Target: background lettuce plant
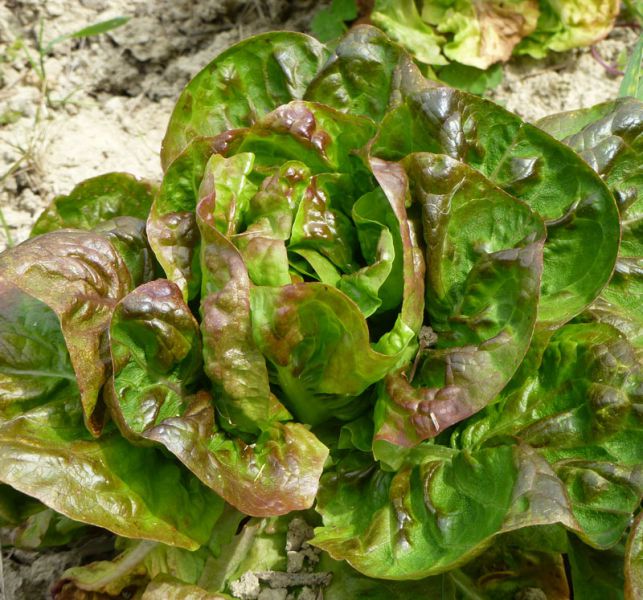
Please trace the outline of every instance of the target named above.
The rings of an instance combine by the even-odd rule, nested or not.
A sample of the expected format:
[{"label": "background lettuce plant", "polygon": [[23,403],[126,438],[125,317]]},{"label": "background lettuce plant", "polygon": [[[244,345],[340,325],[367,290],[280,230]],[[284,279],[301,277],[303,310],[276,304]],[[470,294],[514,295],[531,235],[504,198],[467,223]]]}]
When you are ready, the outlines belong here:
[{"label": "background lettuce plant", "polygon": [[[503,79],[499,63],[506,62],[514,55],[527,55],[540,59],[552,51],[559,52],[592,45],[607,36],[614,26],[621,4],[616,0],[473,0],[375,0],[367,3],[354,0],[332,0],[330,6],[319,10],[311,24],[313,32],[324,42],[332,42],[346,31],[347,23],[367,21],[380,28],[389,36],[404,47],[430,75],[452,86],[479,94],[497,86]],[[640,9],[625,2],[624,13],[640,25]]]},{"label": "background lettuce plant", "polygon": [[24,523],[13,536],[16,543],[63,543],[85,531],[76,522],[98,526],[120,535],[118,559],[71,571],[57,591],[119,595],[124,589],[137,588],[144,598],[228,597],[242,573],[284,569],[288,522],[296,510],[318,526],[310,543],[326,551],[317,569],[335,574],[327,597],[512,597],[534,587],[557,599],[584,588],[587,565],[600,564],[601,590],[634,599],[641,591],[641,471],[641,150],[643,106],[632,98],[546,119],[536,127],[480,97],[427,81],[404,50],[375,28],[354,28],[331,52],[310,36],[283,32],[257,36],[227,49],[194,78],[177,101],[162,148],[163,179],[158,187],[123,174],[109,174],[82,183],[41,215],[30,240],[0,254],[0,481],[0,518],[5,525]]}]

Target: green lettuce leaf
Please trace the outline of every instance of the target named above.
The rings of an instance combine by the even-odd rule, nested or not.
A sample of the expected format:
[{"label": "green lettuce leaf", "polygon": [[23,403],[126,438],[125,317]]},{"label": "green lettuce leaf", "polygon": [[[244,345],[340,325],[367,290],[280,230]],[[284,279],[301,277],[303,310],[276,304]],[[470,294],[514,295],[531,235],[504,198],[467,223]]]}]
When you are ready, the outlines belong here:
[{"label": "green lettuce leaf", "polygon": [[[422,3],[422,18],[428,23],[435,26],[438,32],[451,34],[452,38],[443,45],[443,52],[450,60],[482,69],[486,69],[496,62],[509,60],[516,45],[527,35],[531,34],[536,29],[539,13],[538,2],[534,0],[512,0],[508,2],[495,0],[483,0],[472,2],[465,0],[429,0]],[[410,51],[416,55],[415,48],[409,47]]]},{"label": "green lettuce leaf", "polygon": [[373,23],[385,31],[389,37],[401,44],[420,62],[431,65],[441,65],[447,62],[441,52],[441,46],[445,40],[421,19],[415,0],[377,0],[370,16]]},{"label": "green lettuce leaf", "polygon": [[95,440],[84,429],[78,395],[68,391],[52,396],[48,402],[0,422],[0,480],[20,491],[36,498],[51,508],[73,520],[102,527],[120,535],[161,541],[169,544],[193,549],[205,542],[223,504],[219,498],[157,450],[133,447],[115,431]]},{"label": "green lettuce leaf", "polygon": [[623,98],[590,108],[553,115],[540,121],[538,125],[574,149],[606,182],[618,202],[621,221],[621,242],[613,276],[609,283],[588,310],[587,315],[599,321],[613,325],[626,335],[639,349],[643,349],[643,314],[640,308],[643,302],[643,167],[640,158],[643,147],[643,103],[632,98]]},{"label": "green lettuce leaf", "polygon": [[545,229],[539,217],[524,204],[494,186],[473,169],[448,157],[429,154],[412,154],[403,161],[409,176],[413,200],[421,207],[426,250],[427,290],[426,304],[432,329],[437,335],[437,347],[423,352],[414,388],[403,374],[389,376],[381,387],[375,411],[375,456],[381,458],[379,441],[404,446],[412,446],[478,411],[492,401],[511,378],[527,351],[536,319]]},{"label": "green lettuce leaf", "polygon": [[[272,110],[295,99],[303,97],[306,88],[328,56],[326,48],[313,38],[303,34],[291,32],[273,32],[249,38],[224,51],[195,76],[182,93],[173,111],[163,143],[161,153],[164,171],[194,138],[215,136],[230,130],[250,126]],[[214,105],[220,106],[220,110],[212,111]]]},{"label": "green lettuce leaf", "polygon": [[615,0],[604,1],[600,0],[540,0],[540,13],[535,31],[521,42],[516,49],[516,54],[527,54],[535,58],[544,58],[549,50],[560,52],[566,51],[577,47],[588,46],[604,38],[612,29],[619,11],[619,2]]},{"label": "green lettuce leaf", "polygon": [[316,529],[312,543],[326,551],[334,558],[347,560],[354,568],[368,576],[389,579],[416,579],[441,573],[458,566],[480,554],[498,534],[530,525],[560,523],[572,528],[577,526],[570,511],[562,483],[557,479],[548,463],[527,446],[504,446],[471,451],[445,450],[404,466],[394,473],[381,470],[365,455],[352,454],[340,462],[335,471],[324,475],[317,506],[325,525]]},{"label": "green lettuce leaf", "polygon": [[[398,160],[414,152],[431,152],[444,154],[461,161],[482,172],[493,183],[526,203],[543,218],[547,227],[547,238],[544,249],[544,262],[538,320],[541,326],[555,326],[567,321],[578,314],[596,298],[612,274],[618,249],[619,227],[618,210],[611,194],[599,177],[572,151],[534,126],[524,123],[516,116],[488,101],[461,91],[443,87],[434,87],[410,66],[403,74],[401,101],[384,119],[371,149],[372,155],[388,160]],[[594,250],[590,255],[586,250],[590,245]],[[573,180],[567,175],[574,171]]]},{"label": "green lettuce leaf", "polygon": [[67,196],[57,196],[40,216],[31,230],[31,237],[63,228],[93,229],[100,223],[117,217],[128,216],[146,220],[156,191],[156,186],[149,182],[137,178],[127,173],[109,173],[82,181]]}]

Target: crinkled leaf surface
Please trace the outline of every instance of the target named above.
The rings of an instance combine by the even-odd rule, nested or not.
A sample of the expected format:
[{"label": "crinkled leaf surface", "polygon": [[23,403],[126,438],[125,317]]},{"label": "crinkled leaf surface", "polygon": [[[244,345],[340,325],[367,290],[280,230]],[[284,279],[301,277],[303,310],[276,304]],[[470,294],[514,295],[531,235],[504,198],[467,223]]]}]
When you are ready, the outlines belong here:
[{"label": "crinkled leaf surface", "polygon": [[305,99],[326,105],[348,113],[368,116],[377,121],[381,120],[389,107],[391,99],[399,85],[399,75],[409,59],[402,48],[376,28],[364,25],[352,27],[340,41],[333,54],[307,88]]},{"label": "crinkled leaf surface", "polygon": [[630,532],[625,550],[625,594],[626,600],[634,600],[643,594],[643,512],[637,518],[633,524]]},{"label": "crinkled leaf surface", "polygon": [[415,579],[444,572],[465,562],[481,552],[497,534],[530,525],[560,522],[573,528],[574,520],[568,508],[564,489],[547,462],[526,446],[500,446],[476,451],[450,451],[434,457],[428,456],[414,464],[407,464],[394,473],[382,471],[365,455],[351,454],[339,464],[335,471],[324,475],[317,506],[325,525],[317,529],[312,543],[324,549],[335,559],[344,559],[366,576],[390,579]]},{"label": "crinkled leaf surface", "polygon": [[108,357],[105,351],[106,331],[113,307],[132,288],[132,278],[122,257],[105,236],[96,233],[73,230],[60,230],[31,239],[0,254],[0,274],[26,293],[47,305],[59,318],[62,331],[81,394],[86,423],[91,433],[98,434],[103,426],[99,392],[109,372]]},{"label": "crinkled leaf surface", "polygon": [[376,442],[386,442],[402,446],[412,446],[478,411],[492,401],[513,375],[528,348],[537,314],[545,228],[540,218],[524,204],[494,186],[480,174],[464,164],[444,156],[415,153],[403,161],[409,176],[413,200],[421,207],[426,250],[427,280],[426,304],[432,329],[438,335],[436,348],[425,351],[414,388],[403,374],[390,375],[381,388],[375,412]]},{"label": "crinkled leaf surface", "polygon": [[109,173],[82,181],[66,196],[57,196],[37,220],[31,232],[31,237],[63,228],[92,229],[101,222],[121,216],[128,216],[146,220],[157,188],[152,183],[139,179],[127,173]]},{"label": "crinkled leaf surface", "polygon": [[[537,0],[511,0],[507,2],[495,0],[481,0],[470,2],[466,0],[442,1],[429,0],[423,3],[422,16],[426,22],[435,26],[438,32],[452,34],[452,38],[443,45],[443,52],[452,61],[484,69],[499,61],[506,62],[510,58],[514,48],[523,38],[535,30],[539,14]],[[412,53],[416,54],[415,48],[408,46]]]},{"label": "crinkled leaf surface", "polygon": [[470,423],[460,437],[463,447],[491,445],[507,436],[516,437],[536,448],[545,456],[566,486],[571,507],[580,526],[579,533],[584,541],[600,548],[609,547],[620,539],[640,501],[643,490],[643,429],[640,416],[641,368],[633,349],[614,328],[606,324],[586,323],[566,326],[553,333],[540,333],[516,377],[503,393],[498,404],[487,409],[476,422]]},{"label": "crinkled leaf surface", "polygon": [[607,183],[618,202],[621,220],[621,243],[614,273],[611,280],[587,313],[597,320],[611,324],[621,331],[639,348],[643,347],[643,257],[643,164],[640,157],[643,152],[643,103],[632,98],[622,98],[593,107],[546,117],[538,123],[541,127],[576,150]]},{"label": "crinkled leaf surface", "polygon": [[123,299],[114,312],[110,332],[114,365],[113,394],[110,403],[112,412],[124,435],[133,440],[141,439],[160,443],[179,458],[199,479],[240,510],[251,515],[273,515],[311,507],[328,450],[303,425],[293,423],[269,425],[253,445],[230,438],[216,427],[214,406],[208,393],[194,394],[201,361],[198,325],[175,285],[162,279],[141,286]]},{"label": "crinkled leaf surface", "polygon": [[[281,105],[302,97],[308,85],[328,56],[328,50],[314,38],[296,32],[273,32],[252,37],[237,44],[222,53],[192,79],[179,98],[172,115],[163,143],[161,155],[164,171],[193,138],[204,136],[214,136],[233,129],[250,126],[266,114]],[[216,105],[219,110],[211,110]]]},{"label": "crinkled leaf surface", "polygon": [[[480,171],[495,184],[526,203],[544,219],[547,229],[539,311],[539,323],[551,326],[565,322],[583,310],[600,292],[612,273],[618,249],[618,211],[613,198],[598,176],[572,151],[537,128],[521,121],[517,116],[488,101],[459,90],[431,86],[410,66],[403,74],[401,103],[383,119],[371,152],[380,158],[396,160],[418,151],[441,153],[462,161]],[[586,251],[591,244],[592,254]]]},{"label": "crinkled leaf surface", "polygon": [[20,491],[36,498],[48,506],[74,520],[102,527],[120,535],[161,541],[170,544],[194,549],[207,540],[211,527],[221,511],[222,501],[196,479],[155,449],[134,448],[116,432],[105,434],[98,440],[92,440],[84,428],[78,396],[69,392],[50,397],[50,401],[12,418],[4,419],[0,425],[0,479]]},{"label": "crinkled leaf surface", "polygon": [[540,1],[541,13],[538,20],[536,31],[523,40],[516,50],[517,54],[528,54],[535,58],[543,58],[549,50],[563,52],[572,48],[591,45],[605,37],[612,29],[619,11],[619,2],[615,0],[590,0],[586,1],[574,0],[560,0],[556,2],[549,0]]}]

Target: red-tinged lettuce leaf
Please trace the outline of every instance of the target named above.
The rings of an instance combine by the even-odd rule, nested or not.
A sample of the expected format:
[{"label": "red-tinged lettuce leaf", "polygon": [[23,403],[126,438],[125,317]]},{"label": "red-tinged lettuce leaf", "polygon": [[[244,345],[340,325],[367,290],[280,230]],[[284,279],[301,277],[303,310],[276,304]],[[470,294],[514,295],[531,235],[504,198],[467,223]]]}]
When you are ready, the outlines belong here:
[{"label": "red-tinged lettuce leaf", "polygon": [[31,231],[31,237],[63,228],[92,229],[102,222],[118,217],[127,216],[145,220],[148,215],[154,196],[158,190],[153,184],[126,173],[108,173],[81,182],[67,196],[57,196],[37,220]]},{"label": "red-tinged lettuce leaf", "polygon": [[[397,241],[398,230],[389,226],[394,238],[394,244],[397,240],[396,254],[400,253],[398,246],[402,246],[402,303],[399,316],[393,329],[378,340],[377,349],[386,354],[391,354],[401,351],[405,335],[400,335],[404,330],[409,330],[417,334],[421,327],[424,314],[424,291],[425,263],[419,239],[420,233],[419,218],[408,210],[407,206],[410,202],[408,180],[403,168],[397,164],[370,158],[369,163],[375,177],[388,200],[398,223],[399,231],[399,241]],[[394,285],[398,285],[394,279]]]},{"label": "red-tinged lettuce leaf", "polygon": [[48,402],[0,422],[0,480],[20,491],[37,499],[58,512],[76,521],[102,527],[119,535],[153,540],[194,550],[207,541],[211,528],[222,510],[223,502],[195,478],[155,449],[133,447],[116,432],[105,433],[96,441],[84,429],[78,396],[68,390],[51,396]]},{"label": "red-tinged lettuce leaf", "polygon": [[[130,439],[162,444],[204,483],[237,508],[247,514],[260,516],[273,515],[309,508],[315,497],[319,479],[328,451],[304,426],[294,423],[269,423],[266,416],[264,430],[253,444],[229,437],[217,427],[213,402],[207,393],[194,394],[200,372],[201,354],[198,325],[175,285],[165,280],[158,280],[141,286],[123,299],[115,309],[110,331],[114,367],[113,388],[109,401],[114,417],[124,435]],[[225,345],[223,335],[218,339]]]},{"label": "red-tinged lettuce leaf", "polygon": [[253,338],[250,310],[250,281],[241,254],[229,240],[216,229],[214,217],[217,200],[212,194],[202,200],[197,208],[197,219],[203,241],[201,247],[201,261],[203,276],[200,311],[202,318],[201,326],[205,372],[212,382],[218,410],[224,421],[224,427],[251,433],[256,433],[273,421],[285,419],[289,416],[271,392],[265,360]]},{"label": "red-tinged lettuce leaf", "polygon": [[643,424],[641,420],[641,367],[633,349],[617,330],[606,324],[586,323],[565,326],[554,333],[544,332],[539,334],[515,379],[501,395],[497,404],[489,407],[464,429],[459,438],[464,447],[491,446],[508,437],[517,438],[535,448],[548,460],[565,485],[571,508],[580,528],[577,532],[585,542],[599,548],[607,548],[618,542],[640,503],[643,492]]},{"label": "red-tinged lettuce leaf", "polygon": [[406,52],[378,29],[370,26],[362,25],[351,28],[341,40],[330,59],[322,68],[309,85],[305,95],[306,100],[317,102],[348,113],[368,116],[376,121],[380,121],[388,109],[399,84],[400,70],[404,68],[410,60]]},{"label": "red-tinged lettuce leaf", "polygon": [[635,600],[643,595],[643,513],[640,513],[632,526],[627,542],[625,550],[625,600]]},{"label": "red-tinged lettuce leaf", "polygon": [[200,291],[199,246],[200,239],[194,212],[199,198],[199,188],[211,155],[218,153],[225,153],[231,140],[242,132],[225,132],[215,138],[195,138],[172,162],[167,168],[158,193],[152,205],[147,222],[147,233],[150,244],[167,278],[179,286],[186,300],[195,298]]},{"label": "red-tinged lettuce leaf", "polygon": [[272,32],[255,36],[239,43],[224,51],[195,76],[182,93],[175,107],[162,146],[161,157],[164,171],[194,138],[204,136],[215,136],[232,129],[251,126],[262,117],[279,106],[303,97],[306,88],[328,56],[326,48],[315,39],[304,34],[291,32]]},{"label": "red-tinged lettuce leaf", "polygon": [[553,115],[538,122],[539,126],[574,149],[605,180],[618,202],[621,218],[621,243],[613,277],[595,302],[587,311],[587,316],[615,326],[638,348],[643,348],[643,313],[640,308],[643,303],[643,165],[640,157],[643,152],[643,103],[633,98],[622,98],[590,108]]},{"label": "red-tinged lettuce leaf", "polygon": [[409,177],[412,199],[421,208],[426,248],[427,280],[426,304],[430,324],[437,337],[436,348],[423,351],[416,380],[411,384],[404,373],[391,374],[381,386],[375,412],[375,455],[380,458],[393,451],[386,444],[411,447],[482,409],[493,400],[512,377],[528,349],[537,315],[543,246],[545,231],[542,221],[529,207],[494,186],[480,174],[464,164],[442,155],[414,154],[403,161]]},{"label": "red-tinged lettuce leaf", "polygon": [[47,305],[58,317],[81,395],[86,425],[94,435],[98,435],[102,428],[104,417],[99,393],[109,373],[109,358],[106,351],[106,331],[114,305],[133,288],[132,277],[121,255],[104,235],[76,230],[60,230],[33,238],[0,254],[0,275],[31,296]]},{"label": "red-tinged lettuce leaf", "polygon": [[464,162],[483,173],[493,183],[526,203],[543,218],[547,227],[547,239],[544,250],[544,262],[538,320],[541,325],[552,326],[565,322],[578,314],[596,298],[611,276],[618,249],[619,232],[618,209],[605,184],[577,154],[539,129],[521,121],[519,117],[482,98],[446,87],[436,87],[422,78],[410,63],[402,73],[401,92],[396,107],[385,116],[371,150],[372,155],[389,160],[398,160],[414,152],[436,152]]},{"label": "red-tinged lettuce leaf", "polygon": [[133,217],[121,216],[99,224],[92,230],[106,237],[117,251],[125,263],[130,274],[133,288],[143,283],[154,279],[159,271],[158,264],[148,243],[146,232],[146,221]]},{"label": "red-tinged lettuce leaf", "polygon": [[498,534],[527,526],[560,523],[575,529],[576,524],[569,510],[564,488],[546,461],[527,446],[499,446],[470,452],[450,450],[426,456],[416,463],[408,463],[395,473],[383,471],[365,455],[353,454],[339,462],[335,470],[324,475],[316,508],[323,518],[324,526],[316,529],[312,543],[328,552],[333,558],[346,560],[366,576],[387,579],[415,579],[443,573],[466,562],[482,552]]},{"label": "red-tinged lettuce leaf", "polygon": [[[214,138],[197,138],[169,165],[148,220],[148,234],[151,245],[168,278],[178,284],[187,300],[198,296],[200,284],[199,257],[199,233],[195,220],[194,212],[201,195],[222,195],[222,207],[227,204],[231,189],[247,196],[241,204],[250,205],[253,189],[259,181],[273,174],[275,169],[291,161],[303,162],[312,173],[337,172],[350,174],[356,188],[364,192],[372,189],[371,176],[362,159],[355,152],[363,147],[374,134],[375,126],[369,119],[343,114],[330,108],[312,103],[294,101],[276,109],[259,120],[250,128],[226,132]],[[216,162],[208,163],[212,154],[222,154],[230,159],[239,154],[247,157],[231,163]],[[200,192],[201,183],[210,167],[209,179]],[[225,219],[223,210],[217,220]],[[231,169],[233,163],[242,170]],[[278,244],[269,248],[278,251]],[[228,165],[229,171],[222,167]]]},{"label": "red-tinged lettuce leaf", "polygon": [[343,113],[331,107],[314,102],[294,101],[277,108],[261,119],[242,136],[233,142],[233,152],[251,152],[255,154],[257,165],[268,167],[278,166],[290,160],[295,160],[305,163],[313,174],[329,172],[350,173],[356,180],[369,176],[363,160],[356,153],[375,135],[376,127],[372,120],[362,116]]}]

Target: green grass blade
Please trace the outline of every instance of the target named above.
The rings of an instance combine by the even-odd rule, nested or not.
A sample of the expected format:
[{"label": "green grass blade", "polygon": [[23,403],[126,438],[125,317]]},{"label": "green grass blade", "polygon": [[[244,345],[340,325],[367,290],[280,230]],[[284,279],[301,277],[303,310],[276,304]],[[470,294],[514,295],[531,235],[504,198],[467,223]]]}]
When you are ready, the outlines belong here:
[{"label": "green grass blade", "polygon": [[643,34],[641,34],[637,43],[628,62],[624,76],[620,87],[619,94],[620,97],[631,96],[643,101]]}]

